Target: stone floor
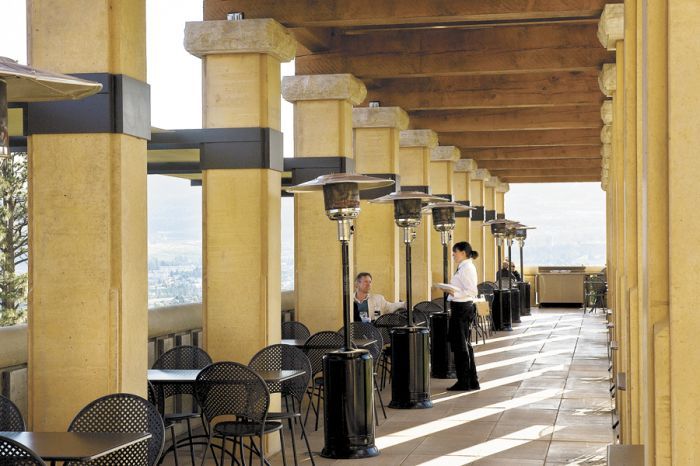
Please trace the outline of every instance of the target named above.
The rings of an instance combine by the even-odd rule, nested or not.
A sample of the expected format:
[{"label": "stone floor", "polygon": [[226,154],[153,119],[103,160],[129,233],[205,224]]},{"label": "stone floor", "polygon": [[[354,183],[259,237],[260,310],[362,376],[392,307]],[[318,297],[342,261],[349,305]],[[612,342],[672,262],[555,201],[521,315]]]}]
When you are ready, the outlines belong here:
[{"label": "stone floor", "polygon": [[[331,460],[315,456],[316,465],[343,464],[418,465],[443,466],[470,464],[483,465],[605,465],[606,445],[614,441],[611,426],[611,400],[609,393],[606,320],[602,313],[584,315],[578,309],[536,309],[510,332],[499,332],[475,347],[481,390],[474,392],[446,392],[445,388],[454,381],[433,379],[430,384],[435,407],[425,410],[387,410],[388,419],[384,420],[380,411],[380,425],[376,430],[376,442],[382,454],[374,459],[349,461]],[[313,450],[319,452],[323,443],[322,427],[310,436]],[[298,442],[299,464],[311,464],[302,442]],[[282,465],[280,454],[269,459],[273,465]],[[290,442],[287,442],[289,465],[293,464]],[[182,451],[180,464],[190,464],[186,454]],[[390,399],[390,387],[384,393],[385,401]]]}]

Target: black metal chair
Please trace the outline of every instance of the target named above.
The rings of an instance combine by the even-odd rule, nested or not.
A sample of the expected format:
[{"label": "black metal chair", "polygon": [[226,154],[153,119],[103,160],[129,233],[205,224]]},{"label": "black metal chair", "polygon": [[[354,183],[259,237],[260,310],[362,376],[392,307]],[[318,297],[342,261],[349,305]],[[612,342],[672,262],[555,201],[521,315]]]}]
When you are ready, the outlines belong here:
[{"label": "black metal chair", "polygon": [[607,285],[604,274],[596,274],[588,277],[584,282],[585,290],[584,312],[588,311],[590,313],[597,312],[598,308],[605,308],[605,300],[607,293]]},{"label": "black metal chair", "polygon": [[[261,466],[265,465],[265,460],[263,440],[265,434],[277,432],[282,429],[282,423],[278,421],[268,421],[267,417],[270,401],[270,395],[266,382],[253,370],[244,365],[233,362],[220,362],[209,365],[199,373],[195,387],[195,393],[202,410],[204,420],[207,424],[208,442],[202,457],[201,465],[204,465],[207,453],[215,437],[221,438],[221,458],[217,464],[223,465],[227,439],[233,439],[233,454],[238,443],[241,459],[240,464],[244,464],[244,439],[248,438],[250,442],[248,448],[251,458],[253,453],[259,455]],[[284,437],[281,435],[282,457],[285,464]],[[253,440],[257,437],[260,441],[260,447]]]},{"label": "black metal chair", "polygon": [[[327,353],[343,348],[344,342],[344,338],[341,334],[331,331],[321,331],[310,336],[304,345],[303,350],[310,362],[312,367],[312,385],[310,391],[307,391],[309,401],[304,420],[304,425],[308,420],[309,413],[312,408],[316,416],[315,425],[315,430],[318,430],[318,423],[320,415],[320,403],[323,396],[324,383],[323,378],[323,356]],[[313,399],[316,395],[316,406],[313,406]]]},{"label": "black metal chair", "polygon": [[[377,394],[385,420],[387,417],[385,408],[377,380],[377,373],[378,365],[384,345],[382,334],[379,329],[375,327],[372,323],[367,322],[351,322],[351,339],[360,339],[375,340],[375,342],[364,348],[368,350],[373,359],[373,382],[374,388]],[[377,415],[376,404],[374,407],[376,424],[379,425],[379,420]],[[344,336],[344,327],[337,332]]]},{"label": "black metal chair", "polygon": [[10,399],[0,395],[0,431],[6,431],[21,432],[26,430],[25,423],[18,408]]},{"label": "black metal chair", "polygon": [[309,338],[311,334],[309,329],[302,323],[297,321],[291,321],[287,322],[282,322],[282,339],[286,339],[305,340]]},{"label": "black metal chair", "polygon": [[146,400],[133,394],[119,393],[102,397],[88,404],[77,414],[70,424],[68,431],[73,432],[119,432],[123,433],[142,432],[149,432],[152,438],[107,455],[91,462],[82,464],[111,466],[115,465],[126,466],[153,466],[158,462],[164,445],[164,426],[163,421],[156,407]]},{"label": "black metal chair", "polygon": [[46,464],[36,453],[25,446],[9,438],[0,436],[0,466],[45,466]]},{"label": "black metal chair", "polygon": [[[418,326],[429,327],[430,320],[427,315],[427,314],[420,310],[414,308],[413,313],[412,311],[414,325]],[[405,317],[408,323],[408,314],[407,310],[403,309],[396,311],[396,313]]]},{"label": "black metal chair", "polygon": [[378,367],[378,372],[380,372],[381,387],[382,389],[386,386],[387,375],[391,373],[390,364],[391,366],[391,336],[390,332],[392,328],[399,327],[407,325],[407,317],[399,313],[391,313],[382,315],[374,321],[374,325],[381,333],[384,345]]},{"label": "black metal chair", "polygon": [[[163,402],[160,398],[159,392],[149,380],[147,383],[147,391],[148,401],[157,408],[160,414],[159,406],[162,406]],[[175,422],[163,419],[164,423],[164,429],[170,431],[173,445],[176,445]],[[175,465],[179,466],[179,459],[177,453],[177,449],[172,448]],[[158,464],[162,463],[167,455],[167,450],[163,451],[159,460]],[[191,464],[194,466],[194,460]]]},{"label": "black metal chair", "polygon": [[268,412],[267,420],[287,420],[291,434],[295,465],[298,464],[295,434],[295,425],[298,419],[301,426],[303,436],[312,464],[315,465],[315,463],[304,425],[301,421],[301,405],[312,375],[312,368],[309,360],[302,350],[288,345],[276,344],[264,348],[254,355],[248,366],[257,371],[299,370],[304,371],[303,375],[278,383],[268,383],[269,393],[280,393],[284,401],[285,410],[281,412]]},{"label": "black metal chair", "polygon": [[443,297],[437,298],[430,301],[424,301],[419,303],[414,306],[414,308],[423,312],[428,315],[437,312],[444,312],[443,301]]},{"label": "black metal chair", "polygon": [[[169,413],[161,412],[166,425],[186,422],[188,437],[179,443],[175,441],[173,436],[173,444],[163,453],[164,458],[171,449],[175,457],[176,466],[178,462],[176,449],[183,446],[189,446],[192,464],[195,463],[194,445],[195,445],[191,422],[194,419],[199,419],[201,415],[196,408],[196,401],[194,397],[194,386],[189,384],[163,384],[155,388],[159,391],[159,397],[163,397],[156,406],[164,407],[165,401],[170,397],[186,395],[191,399],[193,409],[189,411]],[[152,369],[202,369],[212,363],[211,357],[201,348],[194,346],[177,346],[159,356]]]}]

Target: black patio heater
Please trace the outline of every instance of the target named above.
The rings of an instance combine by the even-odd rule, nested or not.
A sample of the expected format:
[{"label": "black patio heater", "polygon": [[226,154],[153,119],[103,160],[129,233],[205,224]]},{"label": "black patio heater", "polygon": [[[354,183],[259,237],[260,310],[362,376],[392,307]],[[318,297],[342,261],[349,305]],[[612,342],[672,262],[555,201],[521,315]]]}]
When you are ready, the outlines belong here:
[{"label": "black patio heater", "polygon": [[[430,314],[431,323],[430,327],[431,353],[431,374],[433,378],[446,379],[456,378],[453,354],[450,347],[448,335],[449,331],[449,311],[447,305],[448,294],[444,292],[443,301],[443,311]],[[475,209],[456,202],[439,202],[430,204],[423,209],[424,213],[432,214],[434,229],[440,233],[443,255],[443,283],[449,283],[448,259],[449,255],[449,245],[452,239],[452,233],[456,224],[455,213]]]},{"label": "black patio heater", "polygon": [[368,350],[353,349],[350,310],[349,244],[353,231],[353,221],[360,213],[360,190],[381,188],[392,185],[395,181],[353,174],[329,174],[287,189],[288,193],[323,192],[326,215],[338,224],[338,239],[341,245],[343,284],[343,305],[344,347],[340,350],[327,353],[323,359],[325,400],[324,405],[324,447],[320,455],[328,458],[341,459],[353,459],[377,456],[379,451],[375,444],[373,386],[373,362]]},{"label": "black patio heater", "polygon": [[[495,278],[497,286],[493,293],[495,294],[493,304],[494,311],[492,316],[495,330],[499,330],[512,331],[512,322],[510,310],[510,289],[503,289],[502,282],[498,277],[498,272],[501,268],[503,251],[503,242],[508,233],[508,225],[518,223],[513,221],[504,219],[495,219],[484,223],[484,227],[490,227],[491,232],[496,239],[498,255],[497,275]],[[508,308],[508,312],[504,311],[506,304]],[[495,309],[497,304],[499,309]]]},{"label": "black patio heater", "polygon": [[429,344],[429,331],[427,327],[415,326],[413,318],[411,264],[411,245],[416,236],[416,228],[421,222],[421,210],[423,203],[448,201],[422,192],[400,191],[369,201],[379,203],[393,203],[395,222],[402,229],[406,253],[406,297],[408,321],[407,326],[394,328],[391,332],[392,376],[392,399],[388,407],[400,409],[424,409],[433,407],[430,397]]},{"label": "black patio heater", "polygon": [[512,259],[512,246],[516,228],[524,226],[522,224],[516,223],[507,225],[507,233],[505,238],[508,249],[508,287],[510,291],[510,296],[509,307],[512,323],[521,323],[521,311],[522,305],[521,296],[519,288],[514,286],[513,274],[511,269]]},{"label": "black patio heater", "polygon": [[80,99],[99,92],[102,86],[98,83],[77,78],[67,75],[43,71],[32,68],[5,57],[0,57],[0,158],[10,157],[9,141],[8,102],[31,102]]},{"label": "black patio heater", "polygon": [[515,238],[519,245],[520,263],[520,270],[521,280],[518,285],[520,291],[521,307],[521,314],[527,316],[531,315],[530,308],[531,284],[525,281],[523,258],[523,251],[525,240],[527,237],[527,230],[536,228],[537,227],[520,226],[515,228],[514,232],[515,234]]}]

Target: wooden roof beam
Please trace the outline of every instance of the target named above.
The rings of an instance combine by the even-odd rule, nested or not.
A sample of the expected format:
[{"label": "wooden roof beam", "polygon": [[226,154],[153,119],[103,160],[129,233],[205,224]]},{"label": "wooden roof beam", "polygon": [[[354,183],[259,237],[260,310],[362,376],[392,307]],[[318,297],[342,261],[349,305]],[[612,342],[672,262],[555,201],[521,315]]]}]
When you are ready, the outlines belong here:
[{"label": "wooden roof beam", "polygon": [[595,35],[597,28],[596,24],[572,25],[556,25],[519,26],[477,29],[437,29],[379,32],[355,35],[337,36],[332,51],[296,57],[296,74],[321,74],[350,73],[362,79],[451,75],[484,75],[493,74],[590,70],[599,68],[603,63],[614,60],[614,54],[600,47]]},{"label": "wooden roof beam", "polygon": [[470,148],[461,148],[462,158],[470,158],[475,160],[480,164],[485,161],[514,161],[519,160],[532,161],[556,159],[600,159],[600,146],[556,146],[554,147],[527,147],[476,149]]},{"label": "wooden roof beam", "polygon": [[436,111],[413,111],[409,113],[411,126],[417,128],[430,128],[438,132],[485,131],[561,129],[601,129],[600,105],[594,104],[585,106],[501,109],[479,109]]},{"label": "wooden roof beam", "polygon": [[541,130],[519,131],[467,131],[459,133],[437,133],[441,145],[453,145],[459,147],[463,151],[468,151],[475,148],[518,147],[576,146],[592,146],[600,148],[600,129],[575,129],[573,130]]},{"label": "wooden roof beam", "polygon": [[512,184],[519,183],[552,183],[575,182],[600,182],[600,175],[597,176],[547,176],[521,177],[511,176],[502,178],[502,181]]},{"label": "wooden roof beam", "polygon": [[600,168],[579,169],[563,168],[550,169],[542,168],[535,169],[522,169],[500,170],[494,173],[493,174],[504,180],[511,177],[520,178],[526,178],[530,177],[534,178],[563,176],[580,177],[598,177],[600,180]]},{"label": "wooden roof beam", "polygon": [[602,165],[602,159],[558,159],[536,160],[500,160],[478,161],[478,167],[488,169],[491,173],[500,177],[500,173],[504,171],[509,171],[517,169],[521,170],[542,169],[601,169]]},{"label": "wooden roof beam", "polygon": [[204,0],[204,20],[226,19],[226,12],[243,11],[246,18],[273,18],[289,27],[350,27],[416,24],[451,24],[462,22],[562,18],[583,18],[598,17],[606,3],[615,3],[621,0],[608,1],[604,0],[543,0],[523,2],[471,0],[444,0],[440,1],[428,0],[376,0],[328,1],[304,0],[289,1],[269,0]]},{"label": "wooden roof beam", "polygon": [[408,111],[445,109],[512,108],[564,106],[581,105],[600,105],[605,97],[600,92],[598,81],[598,69],[586,72],[567,72],[473,76],[444,76],[436,77],[375,80],[366,82],[368,93],[366,101],[380,101],[382,106],[398,106]]}]

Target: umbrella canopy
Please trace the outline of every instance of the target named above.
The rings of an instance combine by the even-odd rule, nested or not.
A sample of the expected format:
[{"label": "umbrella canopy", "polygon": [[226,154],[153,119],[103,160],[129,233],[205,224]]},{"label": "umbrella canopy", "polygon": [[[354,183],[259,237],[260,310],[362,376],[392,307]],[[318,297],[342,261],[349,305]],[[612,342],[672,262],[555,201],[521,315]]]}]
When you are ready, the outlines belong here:
[{"label": "umbrella canopy", "polygon": [[7,101],[11,101],[28,102],[79,99],[92,95],[100,91],[102,86],[98,83],[73,77],[68,75],[34,69],[5,57],[0,57],[0,80],[5,81],[7,85]]}]

